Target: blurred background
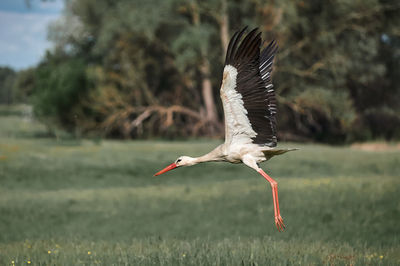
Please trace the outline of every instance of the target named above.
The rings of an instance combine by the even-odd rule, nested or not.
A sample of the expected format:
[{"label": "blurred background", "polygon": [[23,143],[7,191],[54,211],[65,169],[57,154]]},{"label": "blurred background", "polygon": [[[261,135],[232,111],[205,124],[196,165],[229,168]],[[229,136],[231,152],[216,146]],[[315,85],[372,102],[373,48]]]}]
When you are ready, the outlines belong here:
[{"label": "blurred background", "polygon": [[[52,0],[0,0],[0,265],[307,265],[400,265],[400,2],[393,0],[327,0],[321,1],[279,0]],[[223,112],[219,96],[225,52],[231,35],[245,25],[259,28],[267,43],[275,38],[280,46],[272,75],[278,102],[278,145],[301,150],[273,158],[261,167],[278,182],[280,209],[287,228],[280,234],[274,226],[272,197],[269,184],[256,172],[242,165],[207,164],[179,169],[158,177],[151,176],[181,155],[198,156],[208,152],[223,141]]]},{"label": "blurred background", "polygon": [[46,125],[50,135],[56,135],[59,129],[76,137],[89,137],[139,139],[155,137],[180,138],[204,136],[220,138],[223,134],[223,114],[219,94],[219,90],[226,47],[233,33],[244,26],[259,27],[266,42],[276,39],[279,45],[279,52],[275,62],[273,77],[279,104],[278,131],[280,140],[311,141],[334,143],[344,143],[377,139],[392,140],[400,138],[400,61],[399,2],[394,0],[376,1],[265,1],[259,0],[245,1],[214,0],[206,1],[91,0],[73,1],[5,0],[0,5],[1,18],[0,103],[8,105],[23,103],[32,106],[34,116]]}]

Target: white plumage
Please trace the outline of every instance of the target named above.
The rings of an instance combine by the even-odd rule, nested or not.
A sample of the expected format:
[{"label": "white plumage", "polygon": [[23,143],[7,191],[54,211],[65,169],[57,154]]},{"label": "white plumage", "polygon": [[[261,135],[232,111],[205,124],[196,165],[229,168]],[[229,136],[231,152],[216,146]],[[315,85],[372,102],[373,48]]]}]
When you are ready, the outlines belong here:
[{"label": "white plumage", "polygon": [[236,91],[236,81],[238,73],[236,68],[230,65],[225,65],[223,73],[223,79],[221,87],[220,92],[221,99],[223,104],[225,120],[225,143],[245,144],[252,143],[252,138],[256,137],[257,133],[253,129],[249,120],[247,116],[248,112],[244,107],[244,103],[242,99],[242,95]]},{"label": "white plumage", "polygon": [[296,149],[280,149],[276,148],[276,102],[271,76],[273,61],[277,48],[275,40],[260,52],[261,40],[261,35],[256,28],[250,32],[242,39],[245,29],[235,33],[228,46],[220,94],[223,105],[225,118],[225,142],[210,152],[200,157],[194,158],[187,156],[181,156],[173,163],[154,175],[159,175],[175,168],[185,166],[189,166],[204,162],[215,161],[224,161],[232,163],[243,163],[260,173],[271,184],[274,205],[275,223],[279,231],[283,230],[285,226],[280,213],[278,197],[277,183],[259,167],[259,163],[269,160],[273,156],[282,154]]}]

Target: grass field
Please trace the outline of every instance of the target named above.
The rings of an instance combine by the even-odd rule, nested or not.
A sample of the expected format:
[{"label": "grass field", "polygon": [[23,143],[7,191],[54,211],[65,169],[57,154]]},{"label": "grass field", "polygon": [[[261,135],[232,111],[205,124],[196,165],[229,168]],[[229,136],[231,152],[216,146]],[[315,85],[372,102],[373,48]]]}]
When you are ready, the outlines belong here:
[{"label": "grass field", "polygon": [[285,232],[279,234],[274,224],[271,188],[258,173],[242,165],[233,165],[224,163],[206,164],[175,170],[158,177],[151,176],[182,154],[197,156],[210,150],[220,142],[203,140],[174,142],[158,141],[100,141],[45,138],[45,128],[38,123],[21,117],[21,112],[0,109],[0,265],[310,265],[400,265],[400,152],[395,150],[370,152],[344,147],[334,147],[322,145],[285,143],[281,146],[297,147],[301,150],[272,159],[263,165],[264,170],[278,181],[281,212],[287,227]]}]

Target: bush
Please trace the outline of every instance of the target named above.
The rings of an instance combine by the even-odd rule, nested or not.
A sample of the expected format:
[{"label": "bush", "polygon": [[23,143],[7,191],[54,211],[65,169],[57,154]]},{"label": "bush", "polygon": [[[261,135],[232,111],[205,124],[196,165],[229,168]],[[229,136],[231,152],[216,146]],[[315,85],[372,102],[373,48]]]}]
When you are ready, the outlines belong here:
[{"label": "bush", "polygon": [[14,70],[8,67],[0,67],[0,104],[11,104],[13,101],[13,86],[15,79],[16,74]]},{"label": "bush", "polygon": [[42,119],[43,121],[53,123],[60,125],[67,130],[71,131],[75,128],[76,122],[82,111],[81,102],[85,97],[88,91],[88,80],[86,76],[86,64],[82,59],[78,58],[66,57],[48,54],[45,62],[38,66],[36,73],[36,83],[34,89],[33,105],[35,115]]}]

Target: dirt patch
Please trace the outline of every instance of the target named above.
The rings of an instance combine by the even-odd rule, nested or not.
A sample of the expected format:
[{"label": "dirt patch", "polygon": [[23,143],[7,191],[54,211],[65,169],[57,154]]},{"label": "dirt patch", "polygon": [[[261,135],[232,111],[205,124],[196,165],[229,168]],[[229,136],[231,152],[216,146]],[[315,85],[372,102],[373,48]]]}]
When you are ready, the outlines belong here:
[{"label": "dirt patch", "polygon": [[393,143],[379,142],[376,142],[372,143],[355,143],[351,145],[351,148],[359,150],[368,151],[400,151],[400,143]]}]

